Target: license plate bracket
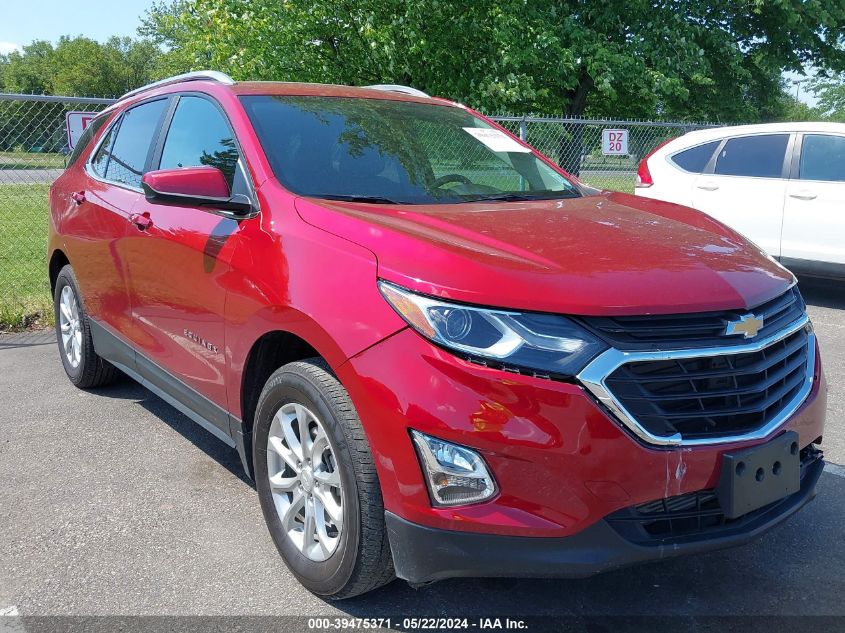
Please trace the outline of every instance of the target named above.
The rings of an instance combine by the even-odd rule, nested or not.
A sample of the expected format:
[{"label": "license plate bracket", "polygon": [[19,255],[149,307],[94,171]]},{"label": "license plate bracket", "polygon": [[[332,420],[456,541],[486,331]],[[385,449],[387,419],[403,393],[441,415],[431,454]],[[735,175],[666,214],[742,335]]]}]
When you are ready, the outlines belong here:
[{"label": "license plate bracket", "polygon": [[800,471],[799,438],[796,432],[790,431],[764,444],[723,454],[721,476],[716,492],[722,510],[728,519],[734,519],[788,496],[800,490]]}]

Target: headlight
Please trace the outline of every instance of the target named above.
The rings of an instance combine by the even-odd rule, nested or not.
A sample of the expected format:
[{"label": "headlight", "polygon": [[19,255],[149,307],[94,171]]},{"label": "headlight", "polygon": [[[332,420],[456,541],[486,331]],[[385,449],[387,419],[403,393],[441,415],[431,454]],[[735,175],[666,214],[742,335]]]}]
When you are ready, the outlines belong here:
[{"label": "headlight", "polygon": [[572,321],[562,316],[481,308],[449,303],[415,293],[385,281],[379,281],[379,288],[386,299],[411,327],[433,342],[471,357],[493,361],[501,365],[527,369],[544,374],[563,376],[574,376],[599,353],[607,348],[606,344]]}]

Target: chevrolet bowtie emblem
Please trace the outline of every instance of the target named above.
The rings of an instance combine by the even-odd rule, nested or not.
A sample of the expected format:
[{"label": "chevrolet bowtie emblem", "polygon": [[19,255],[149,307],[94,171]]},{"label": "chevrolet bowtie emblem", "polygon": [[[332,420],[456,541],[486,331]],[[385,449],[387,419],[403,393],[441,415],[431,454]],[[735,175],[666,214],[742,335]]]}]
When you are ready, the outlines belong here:
[{"label": "chevrolet bowtie emblem", "polygon": [[742,334],[747,339],[756,336],[764,324],[763,318],[759,318],[752,314],[745,314],[737,320],[728,322],[725,333],[726,336],[737,335]]}]

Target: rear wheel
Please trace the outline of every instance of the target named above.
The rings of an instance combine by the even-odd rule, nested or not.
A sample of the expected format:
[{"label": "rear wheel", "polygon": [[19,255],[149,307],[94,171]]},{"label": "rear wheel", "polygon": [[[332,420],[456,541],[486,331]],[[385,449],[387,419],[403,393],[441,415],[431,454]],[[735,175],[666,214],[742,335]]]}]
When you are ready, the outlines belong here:
[{"label": "rear wheel", "polygon": [[261,394],[256,413],[253,451],[258,494],[269,531],[284,561],[301,583],[312,592],[331,599],[347,598],[375,589],[395,578],[384,520],[384,511],[377,474],[363,429],[346,391],[320,358],[285,365],[271,376]]},{"label": "rear wheel", "polygon": [[74,385],[81,388],[89,388],[103,386],[114,381],[118,374],[118,370],[95,353],[88,319],[74,273],[70,265],[66,265],[60,272],[55,285],[54,298],[54,308],[57,340],[61,358],[66,374]]}]

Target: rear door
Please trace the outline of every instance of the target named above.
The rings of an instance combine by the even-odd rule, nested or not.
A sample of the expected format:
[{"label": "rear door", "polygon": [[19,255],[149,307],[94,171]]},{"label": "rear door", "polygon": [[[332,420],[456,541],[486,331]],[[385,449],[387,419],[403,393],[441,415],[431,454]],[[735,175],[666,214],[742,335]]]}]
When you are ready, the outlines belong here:
[{"label": "rear door", "polygon": [[776,257],[780,255],[780,241],[787,178],[789,166],[788,153],[792,143],[792,135],[787,133],[739,136],[725,139],[703,174],[697,177],[693,189],[693,206],[728,225],[754,242],[771,255]]},{"label": "rear door", "polygon": [[[134,213],[150,218],[151,224],[145,229],[133,229],[127,252],[132,314],[135,321],[135,345],[140,354],[137,360],[139,372],[154,384],[170,393],[222,430],[228,433],[227,402],[224,379],[225,361],[224,314],[227,274],[230,269],[230,259],[246,220],[236,220],[198,207],[153,204],[141,196]],[[219,168],[225,175],[233,192],[251,194],[240,159],[241,154],[231,127],[221,107],[208,96],[192,93],[177,96],[162,132],[152,167],[166,169],[207,165]]]},{"label": "rear door", "polygon": [[[845,273],[845,135],[833,134],[802,134],[797,141],[792,176],[788,183],[782,237],[782,257],[786,266],[792,266],[800,272],[815,272],[824,274],[826,270],[837,276]],[[828,266],[813,265],[809,262],[820,262]]]},{"label": "rear door", "polygon": [[123,334],[131,328],[130,311],[124,254],[125,241],[129,227],[129,217],[140,196],[140,179],[132,176],[142,171],[148,157],[151,143],[166,108],[167,99],[157,99],[130,108],[114,121],[94,151],[86,167],[85,188],[74,192],[76,208],[63,223],[63,232],[70,245],[73,264],[89,314],[96,320]]},{"label": "rear door", "polygon": [[[636,194],[672,202],[690,207],[694,205],[693,196],[694,186],[698,176],[704,172],[722,141],[718,139],[709,141],[694,145],[668,155],[664,161],[655,157],[647,164],[652,171],[654,184],[650,187],[637,189]],[[677,142],[685,142],[683,136]]]}]

